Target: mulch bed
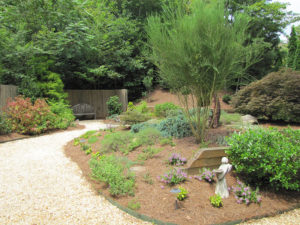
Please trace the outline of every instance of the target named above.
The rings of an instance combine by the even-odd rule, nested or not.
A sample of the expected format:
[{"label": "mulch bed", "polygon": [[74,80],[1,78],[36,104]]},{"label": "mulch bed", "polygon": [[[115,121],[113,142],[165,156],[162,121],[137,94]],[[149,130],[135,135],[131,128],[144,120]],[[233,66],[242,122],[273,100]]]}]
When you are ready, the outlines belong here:
[{"label": "mulch bed", "polygon": [[[91,171],[89,167],[88,162],[91,156],[81,151],[79,146],[74,146],[72,141],[65,146],[65,154],[78,164],[82,171],[83,176],[86,178],[96,192],[100,192],[109,197],[123,206],[127,207],[130,200],[135,199],[140,203],[141,207],[137,212],[162,221],[180,224],[217,224],[241,219],[244,220],[259,216],[274,215],[280,211],[289,209],[300,203],[300,194],[297,192],[282,192],[278,193],[261,191],[262,201],[260,205],[253,203],[248,206],[244,204],[237,204],[232,192],[228,199],[223,199],[224,206],[221,208],[216,208],[212,207],[208,197],[214,195],[215,187],[215,183],[211,184],[191,178],[184,183],[174,186],[177,187],[182,186],[188,190],[189,194],[187,199],[179,203],[180,209],[175,210],[175,195],[169,192],[173,187],[166,186],[157,179],[157,177],[164,174],[171,167],[165,162],[173,152],[179,153],[186,158],[190,158],[196,153],[200,146],[195,141],[194,137],[182,138],[184,139],[172,140],[176,143],[175,147],[168,146],[163,146],[163,151],[159,153],[153,158],[144,162],[145,171],[136,173],[136,188],[134,197],[124,196],[116,198],[112,198],[109,193],[107,185],[98,182],[90,178]],[[228,129],[222,127],[210,131],[207,138],[211,138],[221,134],[228,135]],[[237,177],[235,173],[231,172],[226,177],[228,186],[236,186],[237,182]],[[127,157],[131,160],[136,160],[138,154],[142,152],[141,147],[129,153]],[[144,174],[150,174],[153,184],[146,183],[144,180]],[[93,150],[98,150],[101,146],[100,141],[92,145]],[[101,130],[103,136],[99,137],[101,141],[106,132]],[[209,144],[209,147],[218,146],[215,144]],[[156,147],[162,147],[157,145]]]},{"label": "mulch bed", "polygon": [[75,124],[75,126],[71,126],[66,129],[63,130],[59,129],[52,130],[47,132],[40,135],[25,135],[17,133],[13,133],[4,135],[0,135],[0,143],[1,143],[18,140],[26,138],[30,138],[31,137],[45,135],[62,132],[66,131],[70,131],[83,129],[86,127],[83,125]]}]

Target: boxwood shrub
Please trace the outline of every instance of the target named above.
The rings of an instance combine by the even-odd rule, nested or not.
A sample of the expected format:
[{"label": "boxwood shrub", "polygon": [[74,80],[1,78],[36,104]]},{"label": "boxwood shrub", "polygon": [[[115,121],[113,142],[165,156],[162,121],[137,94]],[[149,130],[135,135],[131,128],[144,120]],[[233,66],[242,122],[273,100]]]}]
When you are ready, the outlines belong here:
[{"label": "boxwood shrub", "polygon": [[231,161],[235,168],[236,172],[242,175],[246,182],[255,186],[268,187],[278,190],[283,189],[300,191],[300,130],[293,130],[290,128],[284,129],[280,131],[275,128],[270,128],[266,129],[262,128],[258,128],[254,129],[249,129],[242,133],[236,133],[226,140],[231,148],[227,152]]}]

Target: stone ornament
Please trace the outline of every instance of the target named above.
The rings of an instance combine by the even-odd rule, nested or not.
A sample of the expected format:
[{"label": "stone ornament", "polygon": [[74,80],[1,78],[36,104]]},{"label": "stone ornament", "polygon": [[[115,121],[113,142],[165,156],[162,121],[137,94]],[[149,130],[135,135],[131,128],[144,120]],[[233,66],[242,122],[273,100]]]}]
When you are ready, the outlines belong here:
[{"label": "stone ornament", "polygon": [[216,170],[213,171],[216,173],[217,181],[216,187],[215,194],[219,194],[221,197],[222,198],[227,198],[229,197],[229,193],[227,185],[225,175],[230,172],[232,168],[232,165],[228,163],[228,159],[227,157],[223,157],[221,161],[222,165],[221,163],[220,167]]}]

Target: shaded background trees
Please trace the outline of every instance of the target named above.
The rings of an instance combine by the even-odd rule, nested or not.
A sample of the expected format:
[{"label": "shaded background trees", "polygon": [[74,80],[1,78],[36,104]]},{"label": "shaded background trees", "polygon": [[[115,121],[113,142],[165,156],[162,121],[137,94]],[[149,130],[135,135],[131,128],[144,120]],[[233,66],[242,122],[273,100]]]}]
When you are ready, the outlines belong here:
[{"label": "shaded background trees", "polygon": [[[0,84],[14,84],[20,87],[19,92],[30,97],[51,97],[44,87],[49,85],[53,97],[53,92],[61,92],[62,89],[46,84],[55,80],[69,89],[104,89],[125,88],[129,89],[129,99],[139,98],[146,89],[143,83],[144,78],[152,80],[154,85],[158,83],[159,79],[156,73],[156,68],[148,59],[148,47],[144,44],[147,40],[144,29],[147,17],[152,14],[160,13],[164,4],[170,4],[174,2],[169,0],[121,0],[112,1],[104,0],[17,0],[1,0],[0,5]],[[234,13],[242,11],[251,16],[251,25],[248,31],[249,37],[245,45],[251,44],[255,38],[261,38],[270,45],[264,49],[264,58],[261,62],[248,69],[248,75],[242,80],[236,80],[227,86],[234,86],[247,83],[254,79],[258,79],[270,72],[280,68],[282,55],[279,48],[279,33],[292,19],[285,9],[285,4],[261,0],[228,0],[226,6],[232,20]]]}]

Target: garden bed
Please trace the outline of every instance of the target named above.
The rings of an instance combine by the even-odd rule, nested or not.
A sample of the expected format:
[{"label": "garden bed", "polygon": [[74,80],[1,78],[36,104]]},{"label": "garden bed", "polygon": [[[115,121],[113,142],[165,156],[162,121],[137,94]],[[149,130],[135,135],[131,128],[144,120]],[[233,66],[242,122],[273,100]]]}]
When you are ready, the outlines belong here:
[{"label": "garden bed", "polygon": [[[279,211],[284,211],[296,206],[300,201],[300,197],[298,192],[283,192],[277,193],[261,191],[262,200],[261,204],[250,203],[250,205],[242,204],[238,204],[232,193],[228,199],[223,199],[224,206],[221,208],[213,208],[209,200],[209,196],[214,196],[215,187],[215,183],[210,184],[204,181],[200,181],[192,177],[188,177],[185,182],[174,186],[169,186],[161,182],[158,178],[172,168],[167,162],[172,153],[177,153],[188,159],[194,155],[200,147],[211,147],[218,146],[214,141],[216,136],[224,135],[228,135],[228,128],[221,127],[217,129],[210,130],[207,137],[207,141],[210,140],[215,143],[199,146],[193,137],[188,137],[180,139],[173,139],[174,147],[169,144],[162,146],[158,143],[152,147],[163,149],[148,160],[139,161],[140,163],[132,166],[137,170],[135,173],[135,181],[134,196],[125,195],[125,196],[112,197],[109,191],[109,187],[104,183],[96,181],[91,178],[91,170],[89,164],[91,158],[91,154],[88,155],[80,149],[80,145],[75,146],[73,141],[69,142],[65,147],[65,151],[66,155],[76,162],[81,169],[85,178],[90,182],[95,191],[99,192],[111,198],[122,206],[127,207],[136,208],[137,212],[162,221],[180,224],[215,224],[238,220],[246,220],[250,218],[276,214]],[[176,195],[169,192],[176,187],[183,187],[188,190],[188,198],[179,202],[180,209],[175,209],[175,203]],[[93,135],[99,139],[96,143],[90,144],[91,148],[95,152],[101,149],[101,141],[105,135],[112,131],[100,131]],[[139,147],[125,155],[131,161],[137,161],[139,155],[142,154],[142,147]],[[228,186],[237,186],[237,177],[233,170],[226,178]],[[119,156],[125,156],[118,152],[110,153]],[[88,142],[88,138],[84,141]]]}]

